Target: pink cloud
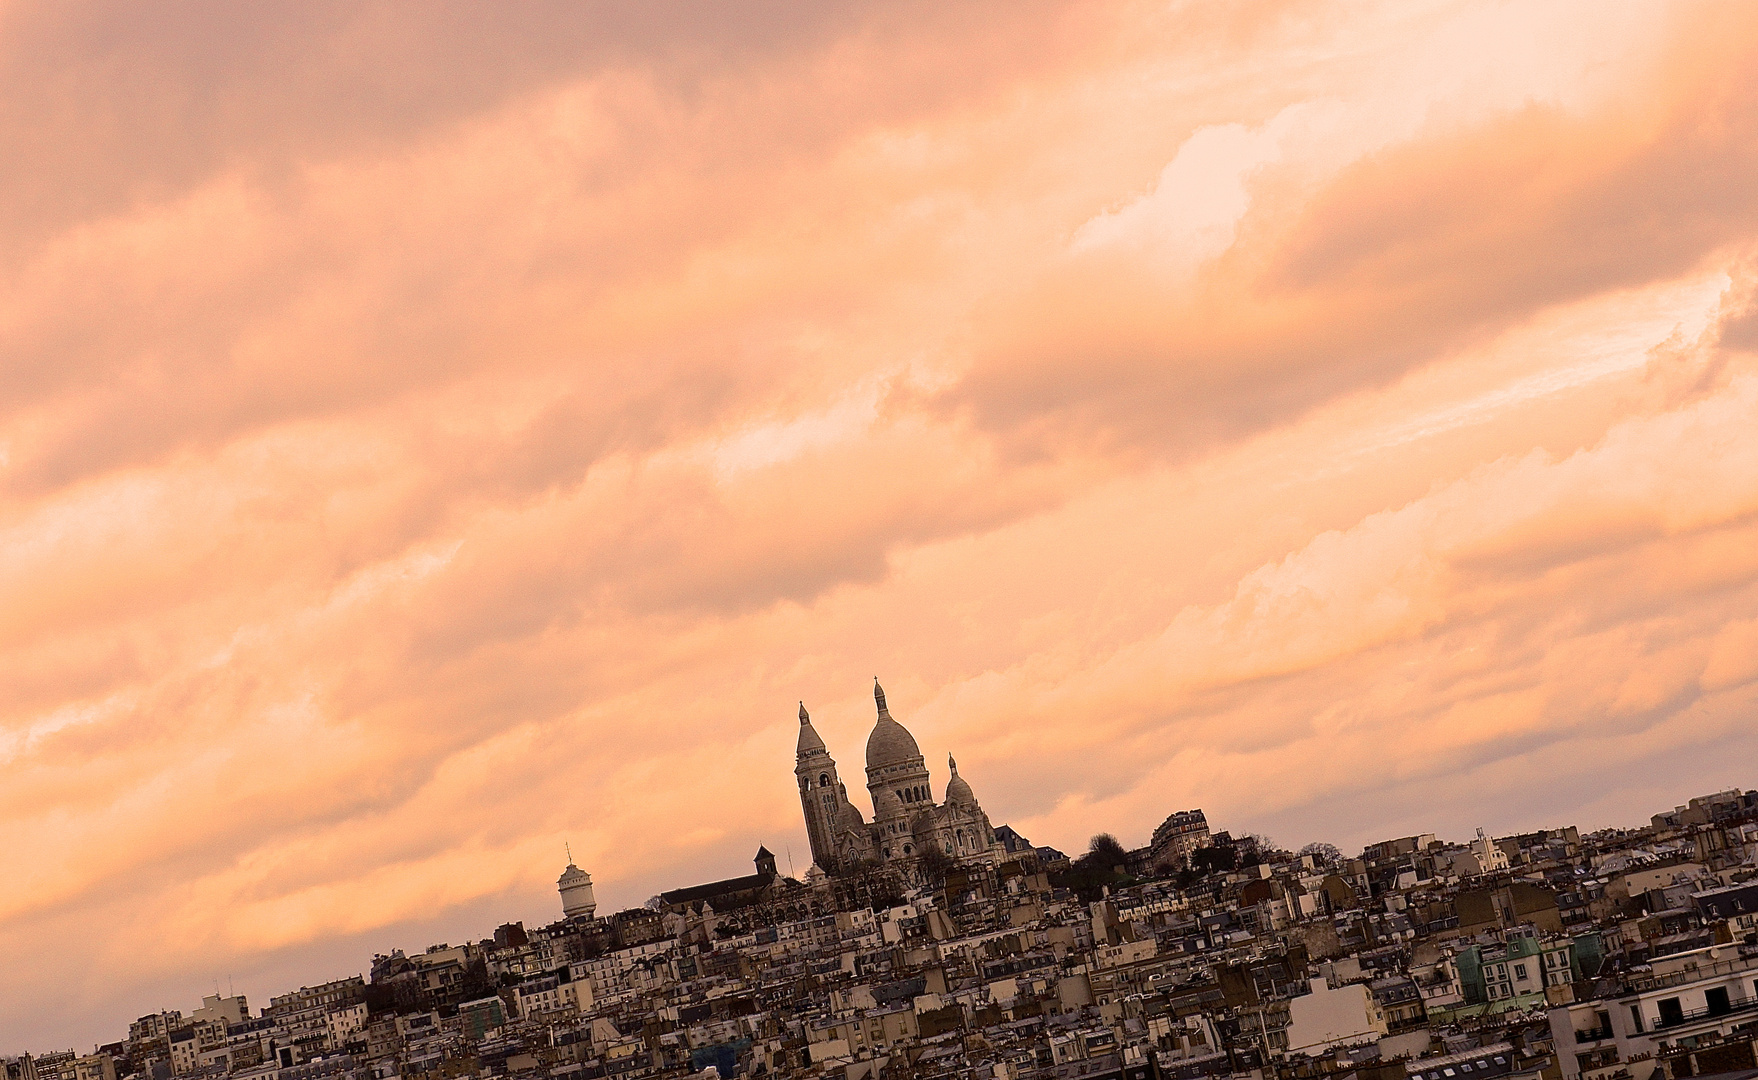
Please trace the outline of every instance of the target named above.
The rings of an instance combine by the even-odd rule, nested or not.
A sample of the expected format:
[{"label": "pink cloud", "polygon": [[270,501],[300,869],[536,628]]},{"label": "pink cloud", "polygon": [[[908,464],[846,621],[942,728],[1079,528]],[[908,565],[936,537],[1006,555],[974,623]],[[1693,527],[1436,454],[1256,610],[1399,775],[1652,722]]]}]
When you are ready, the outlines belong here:
[{"label": "pink cloud", "polygon": [[1556,5],[1412,7],[1250,6],[768,8],[685,23],[649,10],[312,8],[274,20],[197,7],[117,22],[80,8],[0,10],[0,134],[40,166],[0,178],[0,661],[0,836],[17,876],[0,903],[0,944],[22,976],[0,985],[0,1043],[30,1049],[110,1037],[151,1007],[188,1007],[222,970],[253,997],[359,968],[371,951],[484,934],[500,918],[549,919],[562,841],[592,868],[607,907],[741,868],[758,842],[806,857],[790,782],[793,703],[804,696],[836,754],[858,756],[876,671],[931,757],[951,748],[992,815],[1064,847],[1102,828],[1139,839],[1169,810],[1200,804],[1225,826],[1351,844],[1398,832],[1634,820],[1695,786],[1747,782],[1758,488],[1751,291],[1754,27],[1743,13]]}]

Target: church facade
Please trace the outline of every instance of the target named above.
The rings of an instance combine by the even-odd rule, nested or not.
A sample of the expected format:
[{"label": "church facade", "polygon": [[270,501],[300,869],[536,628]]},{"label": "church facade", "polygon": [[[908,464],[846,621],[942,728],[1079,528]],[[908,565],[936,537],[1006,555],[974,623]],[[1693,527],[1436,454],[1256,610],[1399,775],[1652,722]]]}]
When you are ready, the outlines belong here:
[{"label": "church facade", "polygon": [[877,719],[866,745],[866,780],[874,816],[870,822],[850,800],[834,760],[801,703],[795,769],[814,865],[831,874],[874,863],[882,865],[917,860],[934,848],[951,859],[996,863],[1000,848],[988,818],[949,754],[949,776],[943,801],[935,798],[929,771],[913,735],[889,714],[884,693],[875,679]]}]

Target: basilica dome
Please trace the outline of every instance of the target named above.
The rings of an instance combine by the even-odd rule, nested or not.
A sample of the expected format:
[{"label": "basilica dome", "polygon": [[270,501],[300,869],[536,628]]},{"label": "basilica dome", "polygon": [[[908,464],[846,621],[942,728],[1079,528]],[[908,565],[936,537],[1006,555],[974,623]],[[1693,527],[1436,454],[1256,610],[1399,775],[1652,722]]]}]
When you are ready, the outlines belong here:
[{"label": "basilica dome", "polygon": [[878,714],[878,718],[866,745],[866,766],[869,771],[920,760],[921,753],[913,736],[889,715],[882,689],[876,681],[874,690]]}]

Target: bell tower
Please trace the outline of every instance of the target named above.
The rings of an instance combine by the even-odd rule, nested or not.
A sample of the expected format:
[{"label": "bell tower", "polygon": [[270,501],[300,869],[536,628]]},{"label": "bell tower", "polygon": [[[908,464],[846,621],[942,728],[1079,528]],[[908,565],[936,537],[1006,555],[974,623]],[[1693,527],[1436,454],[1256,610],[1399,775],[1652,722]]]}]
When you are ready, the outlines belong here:
[{"label": "bell tower", "polygon": [[846,795],[838,775],[836,765],[825,744],[812,725],[803,701],[799,711],[800,729],[798,738],[795,769],[813,861],[820,869],[829,872],[838,868],[838,843],[843,825],[841,811]]}]

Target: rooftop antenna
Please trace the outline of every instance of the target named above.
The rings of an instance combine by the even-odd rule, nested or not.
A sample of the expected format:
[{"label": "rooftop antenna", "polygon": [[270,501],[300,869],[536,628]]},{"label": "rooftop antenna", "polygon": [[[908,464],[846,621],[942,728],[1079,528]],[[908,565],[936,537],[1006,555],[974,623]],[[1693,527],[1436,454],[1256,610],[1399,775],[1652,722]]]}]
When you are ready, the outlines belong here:
[{"label": "rooftop antenna", "polygon": [[565,841],[564,845],[568,860],[568,865],[573,865],[573,862],[571,854],[571,844]]},{"label": "rooftop antenna", "polygon": [[787,855],[789,866],[789,877],[794,877],[794,870],[791,858],[791,845],[784,845],[784,849]]}]

